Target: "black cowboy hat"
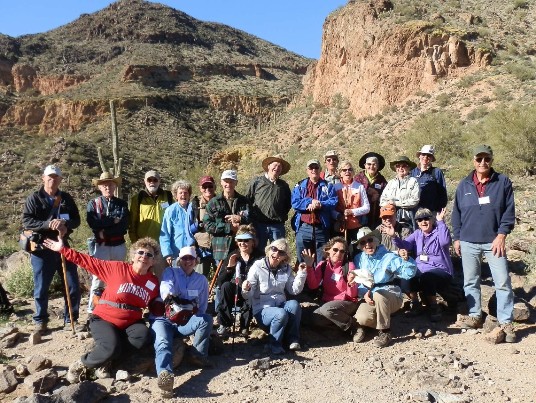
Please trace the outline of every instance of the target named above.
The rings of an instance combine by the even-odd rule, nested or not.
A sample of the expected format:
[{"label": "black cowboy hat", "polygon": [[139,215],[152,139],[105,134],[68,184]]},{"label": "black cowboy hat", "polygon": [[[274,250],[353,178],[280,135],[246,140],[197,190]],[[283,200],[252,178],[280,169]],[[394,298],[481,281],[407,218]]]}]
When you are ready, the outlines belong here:
[{"label": "black cowboy hat", "polygon": [[381,171],[385,166],[385,160],[383,156],[377,153],[373,152],[368,152],[361,157],[359,161],[359,167],[363,169],[365,169],[365,164],[367,159],[371,157],[376,157],[378,160],[378,171]]}]

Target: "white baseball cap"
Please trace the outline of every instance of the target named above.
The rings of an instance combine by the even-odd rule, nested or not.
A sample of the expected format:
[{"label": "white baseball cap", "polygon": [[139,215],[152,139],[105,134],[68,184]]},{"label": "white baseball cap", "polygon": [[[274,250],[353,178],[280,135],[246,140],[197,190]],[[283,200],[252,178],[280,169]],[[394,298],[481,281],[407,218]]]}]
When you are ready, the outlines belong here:
[{"label": "white baseball cap", "polygon": [[238,180],[237,175],[237,171],[233,170],[226,170],[222,173],[221,178],[221,180],[229,179],[237,181]]},{"label": "white baseball cap", "polygon": [[53,175],[57,175],[58,177],[62,177],[62,173],[59,167],[58,167],[54,165],[47,165],[43,173],[43,175],[48,176]]}]

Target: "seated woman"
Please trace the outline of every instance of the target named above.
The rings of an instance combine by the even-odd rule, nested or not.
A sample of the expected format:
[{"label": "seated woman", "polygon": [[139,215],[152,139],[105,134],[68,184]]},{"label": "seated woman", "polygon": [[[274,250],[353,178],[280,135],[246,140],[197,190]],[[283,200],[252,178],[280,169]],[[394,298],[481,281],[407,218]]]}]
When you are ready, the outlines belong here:
[{"label": "seated woman", "polygon": [[178,180],[172,184],[171,191],[177,201],[167,208],[163,216],[159,240],[161,247],[163,256],[167,262],[168,266],[172,266],[179,253],[180,249],[186,246],[190,246],[196,243],[195,239],[193,235],[198,229],[198,223],[195,217],[195,212],[190,201],[192,191],[192,187],[189,182],[182,180]]},{"label": "seated woman", "polygon": [[212,326],[212,317],[206,313],[208,302],[208,282],[205,276],[196,272],[197,258],[195,247],[189,246],[180,249],[178,260],[179,267],[167,267],[162,276],[160,287],[160,295],[166,306],[166,312],[164,316],[153,318],[150,328],[154,338],[155,361],[158,378],[158,385],[162,392],[163,397],[171,397],[173,393],[173,340],[175,335],[183,337],[194,335],[192,355],[190,357],[190,363],[200,367],[211,367],[212,363],[208,359],[209,339]]},{"label": "seated woman", "polygon": [[249,272],[247,278],[242,285],[242,296],[251,301],[254,316],[259,324],[269,329],[269,342],[265,349],[273,354],[285,354],[282,343],[285,335],[289,344],[289,350],[299,350],[301,347],[299,343],[299,329],[301,317],[301,308],[297,300],[287,300],[285,292],[294,295],[299,294],[302,290],[306,280],[307,266],[305,262],[300,263],[296,276],[289,265],[289,245],[285,239],[277,239],[265,248],[266,257],[255,262]]},{"label": "seated woman", "polygon": [[364,330],[361,326],[379,329],[378,337],[374,341],[376,346],[382,348],[388,346],[392,339],[390,328],[390,320],[391,314],[399,310],[403,304],[402,292],[398,286],[392,283],[396,278],[411,279],[417,271],[415,261],[411,258],[405,260],[395,253],[388,251],[380,242],[381,235],[376,231],[371,231],[368,227],[363,227],[358,234],[358,244],[363,253],[358,254],[354,261],[355,266],[372,274],[374,284],[368,289],[364,290],[365,303],[360,304],[355,315],[359,326],[354,337],[354,342],[362,342],[365,336]]},{"label": "seated woman", "polygon": [[409,176],[411,169],[416,167],[415,163],[405,156],[401,156],[390,162],[391,169],[396,172],[396,177],[388,181],[380,199],[380,204],[382,207],[390,203],[395,204],[397,209],[396,214],[396,218],[398,222],[405,222],[411,225],[413,231],[416,227],[414,219],[414,209],[419,204],[420,190],[419,185],[416,178]]},{"label": "seated woman", "polygon": [[431,321],[441,321],[441,309],[436,300],[436,294],[451,282],[453,271],[453,266],[450,256],[451,235],[447,226],[443,220],[446,210],[442,209],[435,218],[429,209],[421,208],[416,213],[415,218],[419,228],[404,240],[399,238],[391,228],[386,234],[393,236],[393,242],[397,247],[409,250],[416,256],[418,272],[409,282],[409,289],[413,306],[419,306],[417,292],[422,291],[426,298]]},{"label": "seated woman", "polygon": [[354,280],[355,275],[351,272],[356,268],[353,263],[347,261],[348,244],[343,237],[334,237],[324,247],[324,258],[315,268],[311,267],[313,263],[313,257],[309,251],[304,251],[303,255],[307,268],[307,284],[310,290],[318,289],[322,285],[322,291],[321,300],[325,303],[312,313],[312,325],[322,327],[334,325],[353,336],[357,328],[357,323],[354,317],[358,307],[358,288]]},{"label": "seated woman", "polygon": [[103,280],[107,285],[89,320],[90,331],[94,340],[94,347],[79,360],[70,365],[67,375],[67,380],[71,383],[76,383],[83,379],[87,368],[98,368],[96,372],[97,377],[107,377],[111,374],[109,368],[111,360],[118,357],[122,350],[121,340],[125,337],[132,346],[139,349],[149,340],[149,330],[142,318],[143,309],[150,306],[156,310],[159,306],[158,279],[151,271],[156,256],[161,252],[157,242],[148,237],[137,240],[130,248],[130,258],[132,263],[101,260],[65,247],[61,238],[57,241],[46,239],[43,244],[48,248],[60,253],[68,260],[85,269],[92,274]]},{"label": "seated woman", "polygon": [[[230,253],[223,263],[218,277],[217,284],[220,288],[218,309],[217,313],[220,326],[217,333],[222,336],[226,336],[234,321],[232,313],[235,303],[235,297],[237,297],[236,306],[241,307],[240,324],[239,332],[245,336],[248,334],[248,328],[252,318],[251,304],[242,297],[241,286],[254,262],[265,256],[256,247],[256,232],[252,223],[248,225],[241,225],[238,229],[235,238],[238,248]],[[236,280],[238,277],[238,284]]]}]

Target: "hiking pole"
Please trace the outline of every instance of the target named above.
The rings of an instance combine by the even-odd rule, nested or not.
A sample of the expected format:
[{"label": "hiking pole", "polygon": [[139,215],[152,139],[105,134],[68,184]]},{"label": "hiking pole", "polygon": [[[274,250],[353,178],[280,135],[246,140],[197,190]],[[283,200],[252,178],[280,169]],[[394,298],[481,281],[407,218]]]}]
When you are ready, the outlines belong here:
[{"label": "hiking pole", "polygon": [[[64,283],[65,287],[65,291],[68,308],[69,316],[71,325],[72,333],[72,334],[76,334],[74,322],[73,318],[72,305],[69,291],[69,287],[67,279],[67,270],[66,263],[64,255],[60,253],[62,265]],[[61,234],[59,234],[60,239],[61,238]]]},{"label": "hiking pole", "polygon": [[235,275],[235,283],[236,289],[234,299],[234,305],[232,315],[233,319],[232,336],[232,349],[234,352],[234,343],[236,331],[236,320],[238,315],[237,312],[238,295],[239,291],[239,280],[241,276],[240,273],[241,262],[239,260],[236,264]]},{"label": "hiking pole", "polygon": [[317,256],[316,237],[316,228],[315,224],[316,216],[314,212],[314,211],[311,212],[312,230],[312,237],[314,256],[314,263],[313,267],[316,267],[317,260]]},{"label": "hiking pole", "polygon": [[208,295],[210,296],[212,292],[212,290],[215,284],[220,270],[224,260],[222,258],[219,263],[215,272],[214,276],[212,280],[209,288]]}]

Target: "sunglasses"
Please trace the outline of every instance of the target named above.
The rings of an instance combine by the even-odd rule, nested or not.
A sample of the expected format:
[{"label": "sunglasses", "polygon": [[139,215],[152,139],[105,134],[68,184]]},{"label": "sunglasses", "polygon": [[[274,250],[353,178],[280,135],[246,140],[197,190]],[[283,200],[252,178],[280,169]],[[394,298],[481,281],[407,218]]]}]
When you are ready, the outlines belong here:
[{"label": "sunglasses", "polygon": [[253,239],[240,239],[235,241],[238,243],[247,243]]},{"label": "sunglasses", "polygon": [[203,186],[202,184],[202,189],[213,189],[214,187],[214,185],[212,184],[204,184]]},{"label": "sunglasses", "polygon": [[196,258],[190,255],[186,255],[182,257],[179,259],[187,261],[192,260],[193,260]]},{"label": "sunglasses", "polygon": [[485,163],[487,163],[491,162],[492,158],[488,156],[486,157],[475,157],[474,159],[477,163],[481,163],[482,161],[483,159]]},{"label": "sunglasses", "polygon": [[285,251],[281,250],[274,246],[270,246],[271,253],[272,252],[276,253],[280,256],[285,256],[288,254]]},{"label": "sunglasses", "polygon": [[374,242],[374,238],[370,237],[372,238],[370,238],[360,241],[360,245],[363,246],[367,244],[368,243],[372,243]]},{"label": "sunglasses", "polygon": [[404,163],[405,164],[396,164],[395,167],[396,169],[400,169],[405,168],[403,169],[409,168],[409,165]]},{"label": "sunglasses", "polygon": [[341,249],[334,247],[332,248],[333,252],[337,253],[341,253],[342,254],[346,252],[346,250],[345,249]]},{"label": "sunglasses", "polygon": [[336,158],[326,158],[326,161],[329,162],[338,162],[338,159]]},{"label": "sunglasses", "polygon": [[312,165],[307,168],[312,171],[313,170],[318,170],[321,168],[317,165]]},{"label": "sunglasses", "polygon": [[339,171],[346,172],[352,172],[353,170],[353,168],[343,168]]},{"label": "sunglasses", "polygon": [[148,183],[149,182],[159,182],[159,179],[151,177],[146,179]]},{"label": "sunglasses", "polygon": [[423,217],[421,218],[417,218],[416,220],[417,222],[428,221],[430,220],[430,217]]},{"label": "sunglasses", "polygon": [[141,250],[137,250],[135,253],[140,256],[144,256],[149,258],[153,258],[154,256],[154,254],[150,252],[148,252]]}]

